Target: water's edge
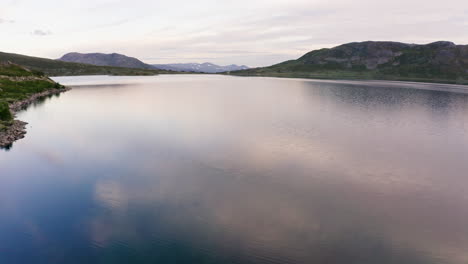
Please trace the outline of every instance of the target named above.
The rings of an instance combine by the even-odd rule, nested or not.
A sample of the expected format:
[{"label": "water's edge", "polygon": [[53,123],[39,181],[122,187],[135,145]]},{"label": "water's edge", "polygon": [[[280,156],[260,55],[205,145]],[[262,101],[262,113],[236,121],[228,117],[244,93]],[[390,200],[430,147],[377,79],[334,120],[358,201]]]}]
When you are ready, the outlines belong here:
[{"label": "water's edge", "polygon": [[[26,128],[27,123],[20,120],[14,119],[12,125],[5,130],[0,132],[0,148],[9,148],[16,141],[24,138],[26,133],[27,133]],[[62,93],[71,90],[71,88],[67,87],[62,89],[54,89],[35,94],[24,100],[19,101],[13,103],[9,105],[10,111],[16,116],[16,112],[17,112],[26,108],[33,103],[45,97]]]}]

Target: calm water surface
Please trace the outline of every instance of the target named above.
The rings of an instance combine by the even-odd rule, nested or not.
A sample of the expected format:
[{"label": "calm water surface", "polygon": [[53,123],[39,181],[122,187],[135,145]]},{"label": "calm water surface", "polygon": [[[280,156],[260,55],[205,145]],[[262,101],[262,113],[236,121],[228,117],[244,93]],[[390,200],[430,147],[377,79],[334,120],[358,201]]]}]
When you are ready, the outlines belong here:
[{"label": "calm water surface", "polygon": [[0,150],[0,263],[5,264],[184,263],[203,263],[389,264],[468,264],[468,94],[415,89],[414,85],[405,83],[355,82],[348,83],[266,78],[247,78],[201,75],[147,77],[89,77],[55,78],[62,83],[74,86],[74,90],[34,105],[19,114],[20,119],[29,122],[27,137],[13,145],[10,150]]}]

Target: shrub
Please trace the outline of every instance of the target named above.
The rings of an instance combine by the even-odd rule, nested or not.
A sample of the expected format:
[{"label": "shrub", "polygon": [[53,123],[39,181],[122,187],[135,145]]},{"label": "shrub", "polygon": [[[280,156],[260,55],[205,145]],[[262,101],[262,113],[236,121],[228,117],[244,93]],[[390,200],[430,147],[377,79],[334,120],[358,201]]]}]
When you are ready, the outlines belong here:
[{"label": "shrub", "polygon": [[66,87],[64,86],[57,82],[57,83],[54,84],[54,88],[59,89],[63,89]]},{"label": "shrub", "polygon": [[13,118],[11,113],[9,109],[8,103],[4,102],[5,101],[0,101],[0,120],[3,121],[9,121]]}]

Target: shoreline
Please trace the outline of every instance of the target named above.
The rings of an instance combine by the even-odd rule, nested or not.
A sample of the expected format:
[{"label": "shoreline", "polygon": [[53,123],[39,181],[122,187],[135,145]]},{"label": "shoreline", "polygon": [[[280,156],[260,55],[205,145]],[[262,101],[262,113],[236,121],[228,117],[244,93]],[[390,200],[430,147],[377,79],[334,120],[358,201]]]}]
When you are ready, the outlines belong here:
[{"label": "shoreline", "polygon": [[[294,80],[315,82],[328,83],[338,83],[342,84],[363,85],[368,86],[378,84],[383,87],[394,88],[404,88],[424,90],[439,91],[447,92],[464,93],[468,93],[468,84],[461,84],[445,82],[436,82],[408,80],[375,79],[342,79],[322,78],[293,76],[285,76],[263,75],[246,75],[224,74],[220,74],[225,76],[240,77],[240,78],[247,77],[269,78],[273,78],[283,80]],[[406,87],[402,87],[402,85],[406,85]]]},{"label": "shoreline", "polygon": [[[28,123],[20,120],[14,119],[11,125],[6,128],[6,130],[0,132],[0,148],[10,148],[14,142],[23,138],[24,138],[27,132],[26,127]],[[9,105],[10,110],[16,119],[16,114],[17,112],[26,108],[41,98],[62,93],[72,89],[67,87],[62,89],[53,89],[45,91],[40,93],[34,94],[28,98],[20,101],[15,102]]]},{"label": "shoreline", "polygon": [[406,78],[402,77],[388,78],[367,78],[339,76],[315,75],[304,73],[275,74],[274,73],[270,74],[269,73],[263,74],[237,74],[234,72],[229,73],[225,72],[219,74],[223,75],[243,77],[269,77],[274,78],[297,79],[325,80],[338,81],[381,81],[400,82],[419,83],[434,84],[457,85],[464,86],[468,87],[468,81],[466,81],[459,83],[455,80],[445,79],[437,79],[415,78]]}]

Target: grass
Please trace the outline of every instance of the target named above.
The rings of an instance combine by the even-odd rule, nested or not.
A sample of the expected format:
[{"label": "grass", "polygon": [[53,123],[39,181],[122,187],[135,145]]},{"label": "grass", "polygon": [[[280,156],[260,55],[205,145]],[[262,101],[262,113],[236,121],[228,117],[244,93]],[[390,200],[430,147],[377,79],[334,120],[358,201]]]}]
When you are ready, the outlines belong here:
[{"label": "grass", "polygon": [[0,89],[0,131],[2,131],[12,124],[13,116],[9,109],[9,104],[26,99],[32,95],[53,89],[63,89],[63,86],[46,78],[43,73],[35,71],[31,71],[14,64],[0,64],[0,77]]},{"label": "grass", "polygon": [[17,65],[12,64],[10,65],[5,65],[1,67],[0,71],[0,75],[12,77],[26,77],[33,76],[40,77],[44,76],[44,73],[37,71],[28,71],[23,68],[22,67]]},{"label": "grass", "polygon": [[12,103],[16,101],[24,100],[34,94],[43,92],[47,90],[52,89],[62,88],[62,86],[56,83],[51,82],[43,80],[13,81],[6,79],[0,78],[0,99],[8,103]]},{"label": "grass", "polygon": [[12,124],[13,117],[10,111],[7,103],[3,101],[0,101],[0,131],[2,131]]},{"label": "grass", "polygon": [[4,101],[0,101],[0,121],[11,121],[13,117],[9,109],[8,103]]}]

